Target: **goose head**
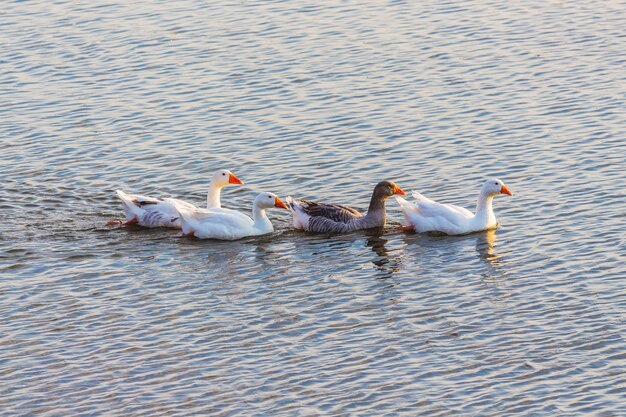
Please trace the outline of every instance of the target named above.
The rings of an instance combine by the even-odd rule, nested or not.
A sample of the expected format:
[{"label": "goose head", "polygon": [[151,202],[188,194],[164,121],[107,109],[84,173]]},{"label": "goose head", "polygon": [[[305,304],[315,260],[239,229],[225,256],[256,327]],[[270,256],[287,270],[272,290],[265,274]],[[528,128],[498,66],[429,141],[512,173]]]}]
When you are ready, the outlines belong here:
[{"label": "goose head", "polygon": [[212,176],[212,183],[221,188],[230,185],[241,184],[245,183],[227,169],[223,169],[214,172]]},{"label": "goose head", "polygon": [[262,209],[277,208],[288,209],[288,207],[283,203],[279,197],[272,193],[268,192],[263,192],[258,195],[255,200],[254,205]]},{"label": "goose head", "polygon": [[513,194],[506,186],[501,180],[493,178],[495,179],[490,179],[485,182],[482,188],[482,191],[487,194],[493,196],[500,194],[506,194],[512,196]]},{"label": "goose head", "polygon": [[407,195],[404,191],[394,183],[390,181],[380,181],[376,186],[372,195],[380,199],[385,199],[394,195]]}]

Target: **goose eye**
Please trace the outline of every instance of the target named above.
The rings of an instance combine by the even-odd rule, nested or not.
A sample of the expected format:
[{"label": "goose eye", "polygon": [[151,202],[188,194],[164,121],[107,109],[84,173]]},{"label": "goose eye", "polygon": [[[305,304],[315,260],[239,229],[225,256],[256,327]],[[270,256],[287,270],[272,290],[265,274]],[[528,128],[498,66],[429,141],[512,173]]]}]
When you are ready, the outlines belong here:
[{"label": "goose eye", "polygon": [[225,174],[227,173],[222,173],[223,176],[227,175]]},{"label": "goose eye", "polygon": [[268,195],[268,199],[271,199],[273,197],[269,196]]}]

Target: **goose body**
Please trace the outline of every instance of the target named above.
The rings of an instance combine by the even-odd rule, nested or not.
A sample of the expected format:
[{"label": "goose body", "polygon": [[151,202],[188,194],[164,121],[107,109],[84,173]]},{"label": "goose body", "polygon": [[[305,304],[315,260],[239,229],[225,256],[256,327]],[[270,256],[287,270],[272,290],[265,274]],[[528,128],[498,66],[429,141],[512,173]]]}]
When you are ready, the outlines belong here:
[{"label": "goose body", "polygon": [[[125,224],[131,224],[135,223],[147,228],[161,227],[180,228],[181,224],[177,210],[173,205],[165,201],[155,198],[138,195],[127,194],[120,190],[115,191],[122,202],[126,218]],[[184,203],[194,207],[191,203]]]},{"label": "goose body", "polygon": [[[145,227],[167,227],[181,229],[181,223],[177,209],[172,202],[151,197],[131,194],[127,194],[120,190],[115,191],[122,202],[126,218],[126,222],[121,224],[131,224],[135,223]],[[212,176],[211,184],[207,196],[207,209],[221,209],[220,196],[221,189],[232,184],[243,184],[243,182],[228,170],[217,170]],[[180,200],[176,200],[179,207],[186,207],[190,210],[197,209],[196,205]],[[109,224],[114,224],[117,222],[109,222]]]},{"label": "goose body", "polygon": [[367,214],[363,215],[358,211],[348,206],[336,204],[326,204],[287,197],[286,203],[290,210],[292,215],[294,227],[306,231],[326,233],[345,233],[357,230],[382,227],[386,224],[385,200],[390,196],[395,194],[406,195],[395,183],[388,181],[381,181],[374,189]]},{"label": "goose body", "polygon": [[266,213],[266,209],[274,207],[281,208],[287,208],[283,202],[274,194],[265,192],[258,195],[253,203],[253,217],[251,218],[242,213],[233,210],[215,209],[203,209],[193,208],[183,204],[179,200],[171,199],[165,199],[177,209],[184,235],[205,239],[235,240],[250,236],[261,235],[273,232],[273,226]]},{"label": "goose body", "polygon": [[396,197],[404,214],[406,224],[405,229],[412,229],[419,233],[428,232],[439,232],[451,235],[459,235],[496,228],[497,222],[492,206],[493,198],[500,194],[513,195],[501,180],[491,179],[484,183],[480,191],[475,213],[459,206],[438,203],[417,192],[412,193],[416,203],[410,203],[403,198]]}]

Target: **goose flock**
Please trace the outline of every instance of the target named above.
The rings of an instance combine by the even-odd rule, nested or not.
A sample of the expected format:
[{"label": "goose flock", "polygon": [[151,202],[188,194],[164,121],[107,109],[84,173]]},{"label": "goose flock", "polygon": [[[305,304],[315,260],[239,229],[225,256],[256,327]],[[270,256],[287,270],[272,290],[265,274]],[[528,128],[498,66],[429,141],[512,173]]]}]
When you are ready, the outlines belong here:
[{"label": "goose flock", "polygon": [[402,197],[407,194],[392,181],[381,181],[374,188],[367,213],[363,214],[347,205],[320,203],[288,196],[284,202],[275,194],[268,192],[259,193],[252,205],[252,217],[238,211],[221,207],[220,192],[223,187],[244,184],[237,176],[228,170],[218,170],[213,173],[207,196],[206,209],[182,200],[171,198],[161,199],[117,191],[126,217],[126,221],[110,221],[106,225],[125,225],[137,224],[146,228],[163,227],[182,229],[183,235],[203,239],[235,240],[250,236],[272,233],[274,228],[266,213],[267,209],[278,208],[290,210],[294,228],[310,232],[325,233],[345,233],[363,229],[380,228],[386,225],[385,201],[394,195],[404,215],[404,221],[400,229],[419,233],[438,232],[450,235],[461,235],[496,228],[497,223],[492,205],[494,197],[501,194],[514,195],[500,179],[489,179],[482,186],[474,213],[459,206],[438,203],[415,191],[411,193],[415,201],[411,203]]}]

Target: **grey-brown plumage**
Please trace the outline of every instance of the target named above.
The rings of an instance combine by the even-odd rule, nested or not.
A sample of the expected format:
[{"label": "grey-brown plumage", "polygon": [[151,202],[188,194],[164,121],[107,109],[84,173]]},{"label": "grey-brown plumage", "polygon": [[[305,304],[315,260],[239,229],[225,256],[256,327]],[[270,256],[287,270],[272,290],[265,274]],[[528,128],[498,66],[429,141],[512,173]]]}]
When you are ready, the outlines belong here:
[{"label": "grey-brown plumage", "polygon": [[156,199],[146,199],[136,198],[131,201],[137,206],[142,207],[148,205],[153,205],[161,203],[163,203],[163,201]]},{"label": "grey-brown plumage", "polygon": [[286,202],[292,213],[294,223],[294,227],[308,231],[328,233],[343,233],[357,230],[382,227],[386,224],[385,200],[395,194],[406,194],[396,185],[390,181],[382,181],[375,186],[367,213],[363,215],[353,208],[343,205],[318,203],[306,200],[300,200],[287,197]]}]

